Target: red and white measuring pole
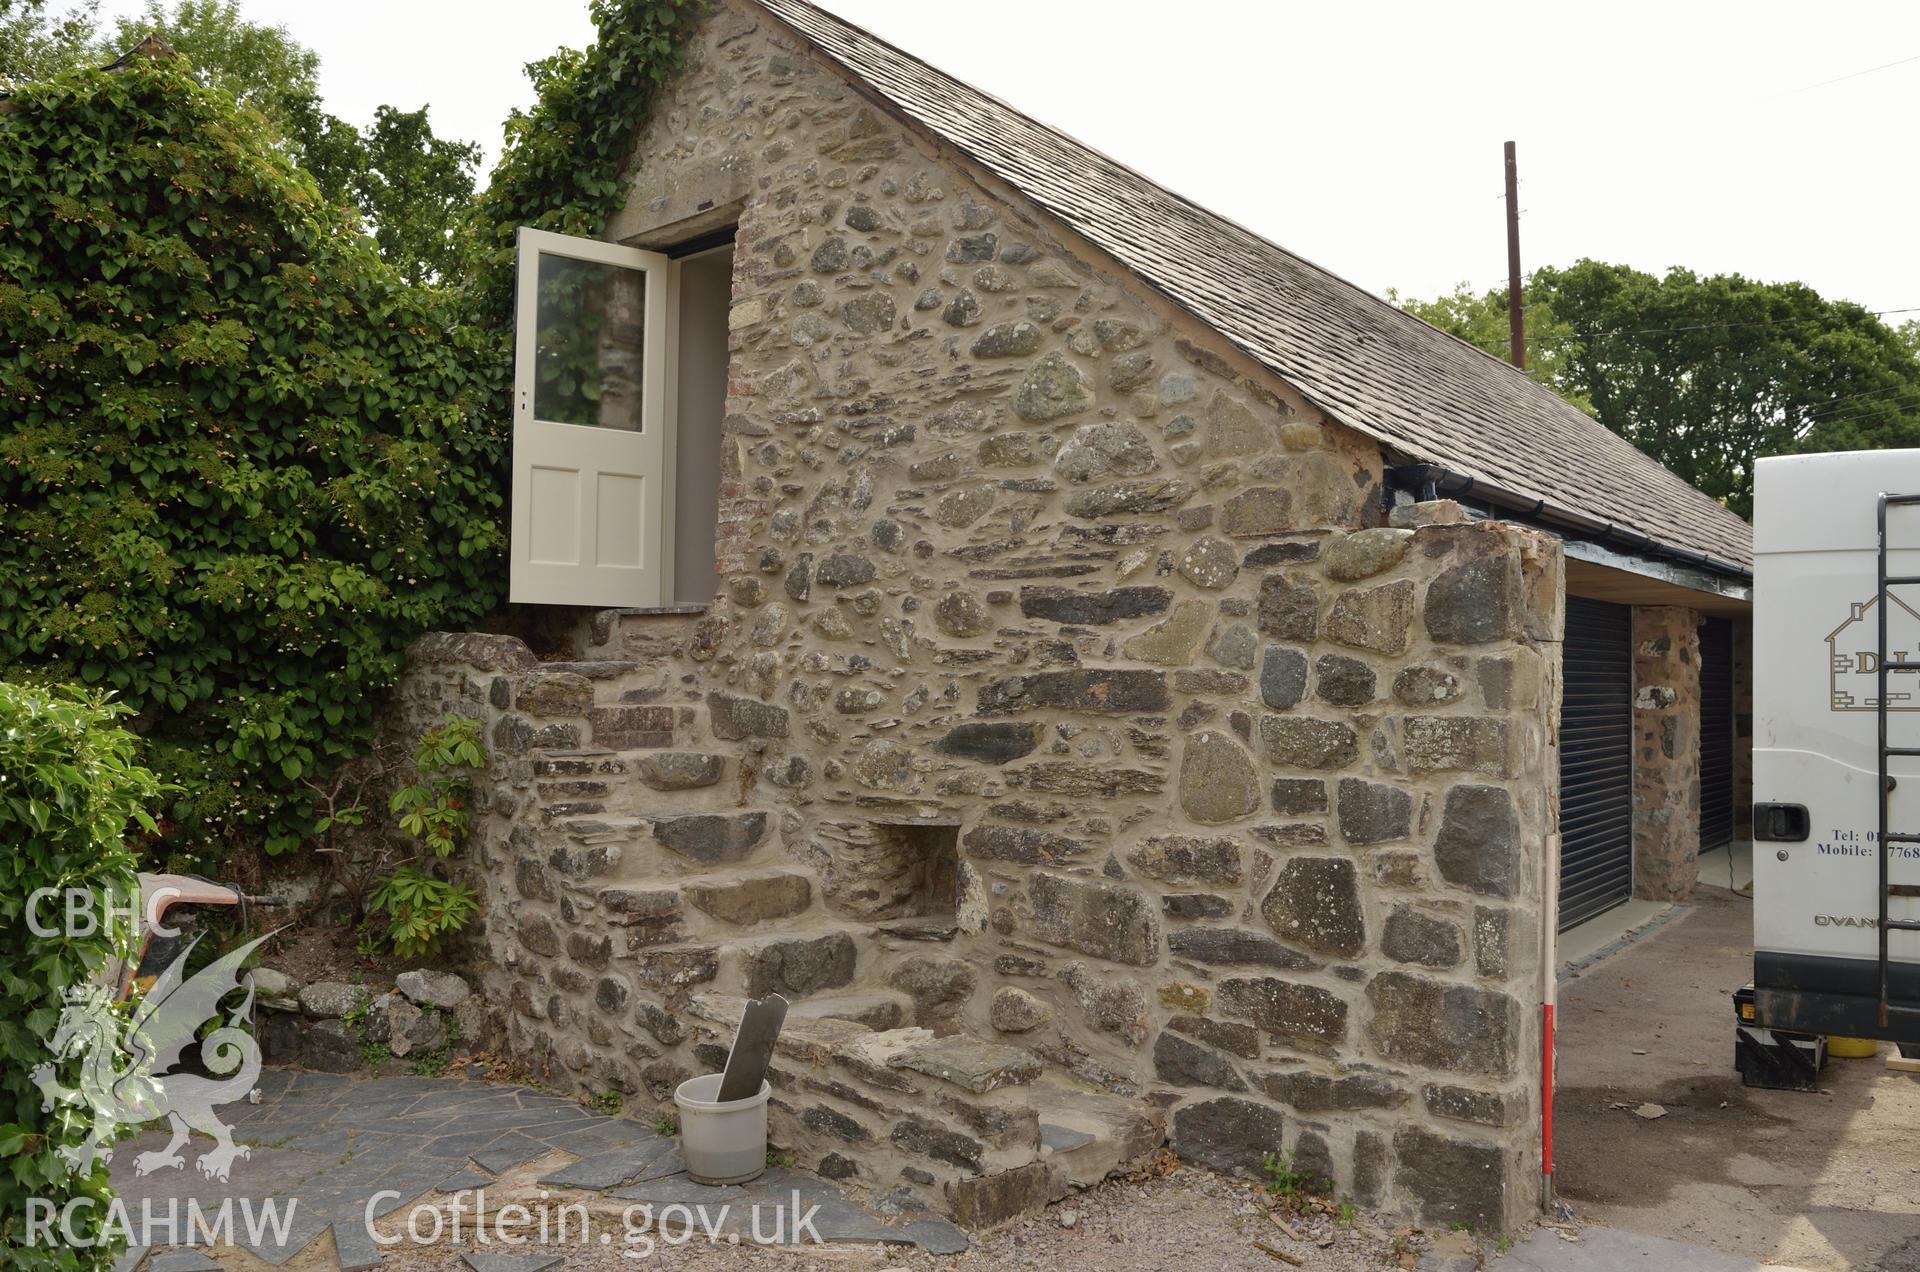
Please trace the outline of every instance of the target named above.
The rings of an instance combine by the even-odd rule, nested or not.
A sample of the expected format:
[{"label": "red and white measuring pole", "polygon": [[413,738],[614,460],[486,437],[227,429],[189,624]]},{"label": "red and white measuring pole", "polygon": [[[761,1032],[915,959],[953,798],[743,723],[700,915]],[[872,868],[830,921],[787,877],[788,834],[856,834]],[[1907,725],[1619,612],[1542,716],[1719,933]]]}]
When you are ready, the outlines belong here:
[{"label": "red and white measuring pole", "polygon": [[1541,1097],[1542,1103],[1541,1124],[1542,1209],[1550,1210],[1554,1201],[1553,1180],[1553,1113],[1557,984],[1557,907],[1559,876],[1559,836],[1550,836],[1546,846],[1545,887],[1543,914]]}]

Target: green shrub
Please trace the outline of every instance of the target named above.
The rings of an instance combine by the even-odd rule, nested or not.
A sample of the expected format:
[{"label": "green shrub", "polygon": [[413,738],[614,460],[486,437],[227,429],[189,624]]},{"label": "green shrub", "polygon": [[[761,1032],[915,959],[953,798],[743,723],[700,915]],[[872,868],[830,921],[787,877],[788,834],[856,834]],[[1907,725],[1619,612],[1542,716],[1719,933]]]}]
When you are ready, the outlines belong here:
[{"label": "green shrub", "polygon": [[[85,1104],[58,1103],[48,1112],[30,1071],[50,1059],[47,1044],[61,1016],[64,990],[87,983],[116,949],[105,922],[88,935],[63,922],[59,899],[37,904],[38,926],[63,934],[38,936],[29,927],[28,906],[39,890],[92,892],[96,919],[107,915],[106,898],[126,908],[137,894],[135,858],[122,839],[130,824],[151,825],[144,805],[160,792],[154,775],[133,763],[136,740],[116,722],[126,709],[74,688],[0,684],[0,1163],[0,1268],[71,1269],[109,1265],[112,1247],[68,1250],[25,1245],[28,1199],[45,1198],[57,1208],[78,1197],[97,1203],[75,1209],[75,1232],[99,1234],[110,1194],[104,1162],[83,1173],[73,1171],[60,1153],[85,1142],[94,1120]],[[77,1063],[67,1062],[54,1075],[69,1088],[78,1085]]]},{"label": "green shrub", "polygon": [[500,602],[506,412],[475,409],[510,333],[463,327],[445,294],[406,284],[274,145],[263,120],[195,82],[177,59],[138,56],[119,71],[74,72],[20,88],[0,114],[0,398],[0,669],[17,678],[74,680],[115,690],[149,744],[148,762],[182,789],[163,809],[164,853],[181,866],[248,842],[284,852],[313,829],[313,796],[300,785],[368,748],[374,711],[419,632],[476,621]]},{"label": "green shrub", "polygon": [[[647,120],[654,91],[680,66],[687,34],[709,7],[704,0],[592,0],[589,7],[598,35],[585,50],[563,49],[526,67],[539,99],[530,112],[515,111],[506,122],[503,151],[465,226],[469,312],[477,328],[506,330],[512,315],[515,237],[521,226],[595,238],[630,194],[622,172],[638,129]],[[504,411],[512,364],[503,356],[491,364],[492,386]]]}]

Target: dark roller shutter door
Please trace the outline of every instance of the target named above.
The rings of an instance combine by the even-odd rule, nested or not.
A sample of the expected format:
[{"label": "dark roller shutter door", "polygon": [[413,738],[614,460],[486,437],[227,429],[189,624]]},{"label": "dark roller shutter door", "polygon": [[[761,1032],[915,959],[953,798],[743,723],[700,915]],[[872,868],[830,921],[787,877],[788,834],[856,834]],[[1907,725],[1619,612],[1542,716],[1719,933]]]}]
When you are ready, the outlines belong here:
[{"label": "dark roller shutter door", "polygon": [[1561,840],[1559,925],[1563,930],[1631,897],[1632,717],[1631,609],[1568,596],[1563,653],[1563,700],[1560,745],[1560,826]]},{"label": "dark roller shutter door", "polygon": [[1699,628],[1700,646],[1700,847],[1702,851],[1729,846],[1733,837],[1734,815],[1733,768],[1734,739],[1732,653],[1732,626],[1726,619],[1707,619]]}]

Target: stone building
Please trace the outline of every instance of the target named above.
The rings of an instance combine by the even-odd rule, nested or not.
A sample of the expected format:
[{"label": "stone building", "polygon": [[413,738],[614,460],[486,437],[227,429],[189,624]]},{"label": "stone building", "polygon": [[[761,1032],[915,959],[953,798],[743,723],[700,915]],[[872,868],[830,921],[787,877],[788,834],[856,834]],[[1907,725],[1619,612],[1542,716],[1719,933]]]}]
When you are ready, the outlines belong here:
[{"label": "stone building", "polygon": [[[1750,555],[1745,524],[1522,375],[801,0],[719,0],[632,146],[630,198],[598,244],[524,240],[513,557],[515,599],[558,605],[573,648],[551,662],[510,637],[437,633],[414,647],[399,715],[416,724],[455,711],[486,722],[493,768],[475,834],[490,986],[514,1051],[561,1083],[664,1101],[681,1078],[719,1065],[743,996],[778,991],[795,1000],[776,1066],[773,1139],[812,1169],[983,1226],[1063,1194],[1168,1141],[1183,1159],[1248,1173],[1279,1152],[1361,1204],[1438,1221],[1509,1228],[1538,1205],[1542,1001],[1560,841],[1576,837],[1582,914],[1631,892],[1684,898],[1697,871],[1704,768],[1739,765],[1729,697],[1725,757],[1703,710],[1702,636],[1732,668]],[[571,396],[566,364],[600,377],[598,393]]]}]

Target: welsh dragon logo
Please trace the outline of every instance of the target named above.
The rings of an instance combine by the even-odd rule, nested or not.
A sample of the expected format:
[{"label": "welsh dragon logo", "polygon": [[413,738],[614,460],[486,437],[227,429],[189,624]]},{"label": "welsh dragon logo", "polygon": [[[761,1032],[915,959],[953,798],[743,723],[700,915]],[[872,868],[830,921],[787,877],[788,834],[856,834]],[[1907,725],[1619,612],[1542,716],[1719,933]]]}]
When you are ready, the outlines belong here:
[{"label": "welsh dragon logo", "polygon": [[[53,1059],[36,1067],[30,1076],[43,1095],[44,1112],[60,1104],[85,1106],[93,1115],[89,1139],[61,1150],[70,1168],[85,1173],[97,1161],[110,1161],[118,1127],[167,1119],[172,1137],[163,1149],[140,1153],[134,1161],[138,1176],[186,1164],[181,1151],[193,1130],[214,1138],[215,1146],[198,1157],[197,1170],[211,1179],[226,1181],[234,1161],[250,1152],[233,1141],[230,1129],[213,1108],[247,1097],[258,1080],[262,1061],[257,1043],[241,1024],[250,1018],[254,1000],[253,976],[242,967],[269,933],[213,961],[190,978],[182,977],[197,936],[156,980],[123,1025],[107,988],[91,984],[67,990],[63,1010],[48,1045]],[[218,1026],[200,1038],[201,1027],[221,1018],[221,1001],[244,987],[245,998]],[[78,1087],[68,1088],[57,1079],[56,1065],[71,1058],[80,1060]],[[195,1043],[203,1073],[185,1069]]]}]

